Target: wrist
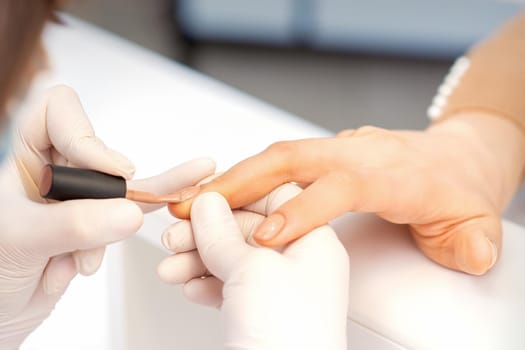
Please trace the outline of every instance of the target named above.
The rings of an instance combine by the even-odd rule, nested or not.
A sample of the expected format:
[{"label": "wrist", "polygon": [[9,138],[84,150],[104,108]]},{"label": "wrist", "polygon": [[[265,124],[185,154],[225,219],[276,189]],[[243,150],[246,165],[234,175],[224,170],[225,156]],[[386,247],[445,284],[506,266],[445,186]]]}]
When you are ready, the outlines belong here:
[{"label": "wrist", "polygon": [[499,209],[503,210],[519,187],[523,179],[525,168],[525,131],[512,121],[498,115],[479,111],[465,111],[433,124],[426,131],[431,134],[446,134],[461,139],[464,143],[465,149],[473,160],[479,163],[479,169],[487,174],[488,186],[495,185],[495,191],[498,198],[497,202]]}]

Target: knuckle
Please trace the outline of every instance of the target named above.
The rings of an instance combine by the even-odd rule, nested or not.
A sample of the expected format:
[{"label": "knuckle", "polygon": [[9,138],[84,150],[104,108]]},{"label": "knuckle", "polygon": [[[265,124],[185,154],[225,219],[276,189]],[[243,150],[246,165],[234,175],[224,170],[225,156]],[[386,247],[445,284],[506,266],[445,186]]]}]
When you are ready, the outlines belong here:
[{"label": "knuckle", "polygon": [[378,127],[366,125],[366,126],[359,127],[359,128],[355,130],[353,136],[359,137],[368,136],[379,136],[383,135],[389,131],[386,130]]},{"label": "knuckle", "polygon": [[357,129],[353,136],[355,137],[359,137],[365,141],[374,143],[375,147],[379,147],[380,151],[386,155],[399,155],[406,151],[408,144],[406,138],[399,134],[394,131],[389,130],[377,127],[369,126],[364,126],[358,129]]},{"label": "knuckle", "polygon": [[296,143],[293,141],[281,141],[271,144],[265,151],[265,153],[274,154],[287,157],[293,155],[295,152],[297,148]]},{"label": "knuckle", "polygon": [[185,219],[185,220],[190,218],[190,211],[191,207],[190,203],[192,202],[190,199],[189,201],[181,203],[172,203],[168,204],[168,209],[170,214],[175,217],[181,219]]},{"label": "knuckle", "polygon": [[300,147],[296,141],[280,141],[270,145],[263,153],[263,157],[267,157],[273,162],[274,166],[272,170],[274,176],[278,176],[283,178],[288,181],[294,176],[293,171],[293,165],[296,160],[296,157],[298,153],[298,148]]},{"label": "knuckle", "polygon": [[344,129],[340,131],[335,135],[338,137],[348,137],[353,136],[356,131],[355,129]]}]

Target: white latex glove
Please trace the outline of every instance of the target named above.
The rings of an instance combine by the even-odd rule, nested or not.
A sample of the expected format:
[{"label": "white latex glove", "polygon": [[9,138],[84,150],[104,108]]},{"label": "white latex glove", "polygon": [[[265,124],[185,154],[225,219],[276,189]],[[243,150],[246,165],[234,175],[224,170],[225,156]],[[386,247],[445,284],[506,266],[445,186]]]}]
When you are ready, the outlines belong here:
[{"label": "white latex glove", "polygon": [[[245,241],[264,217],[301,191],[293,185],[284,185],[261,200],[233,214],[224,198],[216,193],[206,193],[198,197],[192,205],[191,214],[192,222],[183,221],[170,226],[162,241],[177,253],[161,262],[158,272],[162,279],[171,283],[185,283],[184,292],[189,299],[198,303],[220,307],[225,324],[225,349],[346,349],[346,333],[349,279],[349,262],[346,252],[329,226],[324,226],[283,248],[281,252],[267,248],[253,247]],[[214,275],[202,278],[208,272]],[[195,245],[199,251],[191,250]]]},{"label": "white latex glove", "polygon": [[[131,178],[135,167],[123,156],[107,147],[96,137],[77,96],[70,88],[58,87],[49,91],[42,105],[19,126],[13,138],[13,155],[4,162],[0,170],[0,281],[0,349],[16,349],[30,332],[47,317],[77,272],[87,275],[94,273],[99,267],[103,257],[105,245],[126,238],[136,232],[142,224],[143,212],[159,208],[154,206],[141,206],[124,199],[96,200],[81,200],[53,203],[47,203],[40,198],[37,185],[42,167],[48,163],[83,167]],[[130,188],[160,193],[170,193],[195,183],[214,172],[215,165],[210,159],[201,159],[181,165],[153,178],[130,182]]]}]

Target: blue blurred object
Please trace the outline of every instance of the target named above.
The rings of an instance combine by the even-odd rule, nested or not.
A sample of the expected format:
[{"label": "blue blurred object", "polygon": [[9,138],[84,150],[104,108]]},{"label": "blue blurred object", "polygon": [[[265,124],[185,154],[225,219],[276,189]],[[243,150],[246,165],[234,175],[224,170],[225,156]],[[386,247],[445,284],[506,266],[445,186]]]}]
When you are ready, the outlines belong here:
[{"label": "blue blurred object", "polygon": [[185,36],[193,40],[215,41],[285,46],[292,45],[302,45],[316,49],[336,51],[348,51],[442,58],[452,58],[462,53],[472,44],[488,34],[522,8],[517,2],[497,0],[263,0],[177,0],[177,20]]}]

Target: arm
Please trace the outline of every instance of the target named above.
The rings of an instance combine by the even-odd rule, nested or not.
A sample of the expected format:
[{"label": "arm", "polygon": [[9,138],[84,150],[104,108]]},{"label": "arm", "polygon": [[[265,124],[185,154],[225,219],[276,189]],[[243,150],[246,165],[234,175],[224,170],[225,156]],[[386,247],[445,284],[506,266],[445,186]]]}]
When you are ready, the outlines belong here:
[{"label": "arm", "polygon": [[433,105],[429,110],[429,116],[433,119],[440,121],[453,117],[464,112],[471,112],[475,111],[508,119],[525,132],[525,12],[523,12],[486,40],[473,47],[465,57],[460,58],[452,68],[434,101]]}]

